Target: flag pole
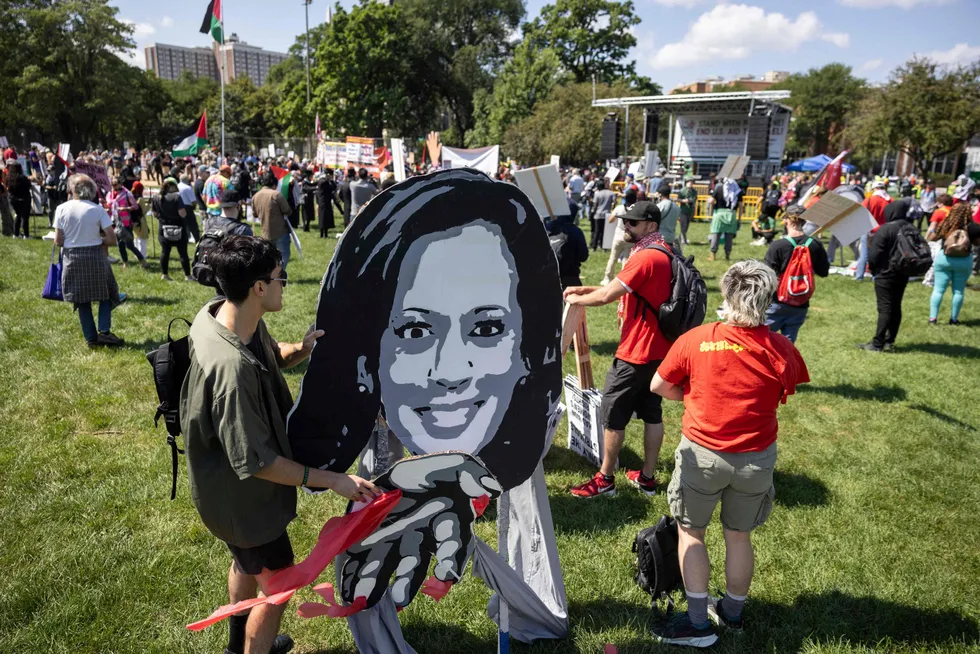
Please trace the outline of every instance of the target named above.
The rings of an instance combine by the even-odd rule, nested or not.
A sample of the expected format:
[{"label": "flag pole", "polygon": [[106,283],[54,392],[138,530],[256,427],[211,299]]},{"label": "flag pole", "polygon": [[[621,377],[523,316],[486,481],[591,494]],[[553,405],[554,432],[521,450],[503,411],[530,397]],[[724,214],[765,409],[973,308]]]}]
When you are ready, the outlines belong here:
[{"label": "flag pole", "polygon": [[222,40],[218,47],[221,54],[222,71],[221,69],[221,151],[219,159],[221,164],[227,163],[224,160],[226,155],[225,142],[225,80],[227,57],[224,51],[225,31],[224,26],[225,6],[223,2],[221,9],[221,32]]}]

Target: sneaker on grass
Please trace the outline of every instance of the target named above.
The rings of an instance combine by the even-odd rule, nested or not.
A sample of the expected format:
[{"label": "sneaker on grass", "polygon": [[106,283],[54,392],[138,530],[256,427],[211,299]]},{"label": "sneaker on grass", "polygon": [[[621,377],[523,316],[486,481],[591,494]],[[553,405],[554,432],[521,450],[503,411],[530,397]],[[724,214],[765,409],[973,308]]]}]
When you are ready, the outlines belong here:
[{"label": "sneaker on grass", "polygon": [[597,472],[592,479],[578,486],[572,487],[570,491],[572,495],[582,498],[593,498],[601,495],[610,496],[616,496],[615,480],[607,481],[601,472]]},{"label": "sneaker on grass", "polygon": [[708,620],[704,625],[696,626],[692,625],[687,612],[673,614],[664,624],[653,627],[653,634],[655,639],[662,643],[674,645],[701,648],[706,648],[716,644],[718,636],[712,623]]},{"label": "sneaker on grass", "polygon": [[742,616],[735,618],[731,618],[725,615],[722,601],[723,597],[709,596],[708,603],[708,614],[711,620],[720,628],[725,628],[731,631],[740,633],[744,631],[744,621]]},{"label": "sneaker on grass", "polygon": [[647,478],[643,475],[641,470],[626,470],[625,474],[630,484],[648,496],[654,496],[657,491],[657,486],[655,478]]}]

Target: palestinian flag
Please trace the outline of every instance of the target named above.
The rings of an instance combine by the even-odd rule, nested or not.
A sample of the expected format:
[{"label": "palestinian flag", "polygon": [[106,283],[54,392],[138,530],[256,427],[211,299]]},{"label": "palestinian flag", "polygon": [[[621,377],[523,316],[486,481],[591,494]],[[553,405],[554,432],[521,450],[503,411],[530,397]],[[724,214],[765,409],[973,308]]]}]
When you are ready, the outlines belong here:
[{"label": "palestinian flag", "polygon": [[190,127],[179,137],[172,142],[172,153],[173,157],[179,157],[196,156],[208,143],[207,134],[206,111],[198,123]]},{"label": "palestinian flag", "polygon": [[282,196],[288,200],[287,191],[288,193],[288,187],[292,180],[291,172],[278,166],[272,165],[271,169],[278,181],[277,190]]},{"label": "palestinian flag", "polygon": [[223,27],[221,11],[221,0],[210,0],[200,31],[203,35],[210,33],[218,44],[223,44]]}]

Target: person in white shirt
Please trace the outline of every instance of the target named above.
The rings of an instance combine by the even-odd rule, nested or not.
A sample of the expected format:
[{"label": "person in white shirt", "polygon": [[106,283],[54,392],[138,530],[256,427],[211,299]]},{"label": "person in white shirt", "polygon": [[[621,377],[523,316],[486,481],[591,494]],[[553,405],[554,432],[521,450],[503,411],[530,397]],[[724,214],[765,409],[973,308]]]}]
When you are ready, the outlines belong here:
[{"label": "person in white shirt", "polygon": [[616,262],[628,253],[633,244],[625,241],[625,233],[624,224],[621,219],[626,213],[626,209],[637,202],[637,193],[631,188],[624,194],[622,202],[618,204],[609,216],[608,221],[616,225],[612,246],[605,270],[602,286],[609,284],[612,279]]},{"label": "person in white shirt", "polygon": [[[581,203],[582,197],[585,187],[585,181],[581,175],[579,169],[573,169],[571,177],[568,179],[567,190],[569,196],[573,202],[581,208]],[[573,217],[577,223],[577,215]]]},{"label": "person in white shirt", "polygon": [[[62,291],[64,300],[73,304],[78,314],[83,334],[89,347],[123,345],[123,340],[111,333],[111,312],[122,300],[106,252],[106,247],[117,243],[110,216],[97,202],[98,190],[93,180],[86,175],[76,174],[68,179],[69,200],[57,208],[54,221],[55,245],[63,247]],[[97,326],[92,311],[92,302],[99,302]]]}]

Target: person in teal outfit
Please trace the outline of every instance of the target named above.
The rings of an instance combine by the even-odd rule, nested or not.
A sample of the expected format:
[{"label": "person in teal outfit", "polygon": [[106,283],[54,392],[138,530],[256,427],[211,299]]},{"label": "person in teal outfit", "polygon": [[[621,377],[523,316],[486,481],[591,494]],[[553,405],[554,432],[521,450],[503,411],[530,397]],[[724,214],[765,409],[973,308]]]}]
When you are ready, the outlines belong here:
[{"label": "person in teal outfit", "polygon": [[[973,256],[971,245],[980,243],[980,226],[972,221],[969,203],[960,203],[954,206],[935,230],[936,240],[942,245],[936,255],[934,263],[934,286],[930,301],[930,324],[937,324],[939,311],[947,288],[952,286],[952,303],[949,324],[954,325],[959,324],[958,317],[965,298],[965,288],[972,270]],[[948,237],[956,231],[964,231],[967,235],[967,241],[965,245],[965,253],[955,252],[946,247]]]},{"label": "person in teal outfit", "polygon": [[713,196],[713,213],[709,236],[710,250],[709,260],[714,261],[722,236],[724,237],[724,248],[726,261],[730,258],[734,237],[739,227],[737,211],[743,192],[735,179],[725,179],[715,185]]}]

